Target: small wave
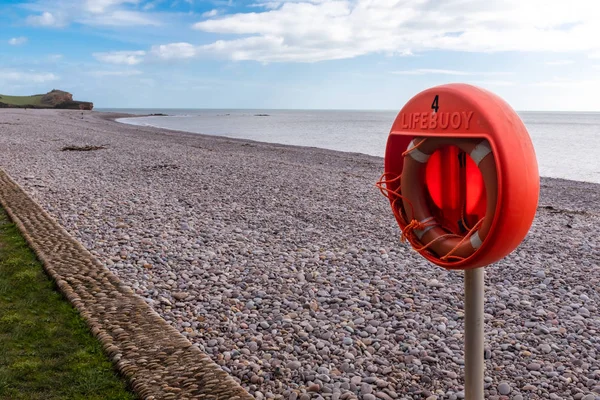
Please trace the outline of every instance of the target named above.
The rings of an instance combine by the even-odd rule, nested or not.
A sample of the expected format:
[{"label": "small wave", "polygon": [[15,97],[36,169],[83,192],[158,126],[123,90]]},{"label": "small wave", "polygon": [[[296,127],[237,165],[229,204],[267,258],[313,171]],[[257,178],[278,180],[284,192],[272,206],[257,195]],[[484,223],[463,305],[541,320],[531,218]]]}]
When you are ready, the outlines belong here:
[{"label": "small wave", "polygon": [[129,117],[127,118],[118,118],[114,120],[117,122],[131,125],[140,126],[146,126],[150,127],[161,128],[161,127],[141,120],[146,117]]}]

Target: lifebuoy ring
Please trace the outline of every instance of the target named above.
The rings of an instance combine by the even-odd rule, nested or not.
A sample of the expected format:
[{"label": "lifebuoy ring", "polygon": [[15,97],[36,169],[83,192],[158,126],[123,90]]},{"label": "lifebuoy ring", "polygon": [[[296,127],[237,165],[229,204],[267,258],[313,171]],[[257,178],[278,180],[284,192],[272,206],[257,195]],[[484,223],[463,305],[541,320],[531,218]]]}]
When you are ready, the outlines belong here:
[{"label": "lifebuoy ring", "polygon": [[[487,140],[475,139],[440,138],[430,138],[417,137],[410,142],[404,154],[403,168],[401,186],[402,201],[405,215],[408,222],[403,231],[403,237],[408,238],[414,248],[420,251],[431,250],[441,261],[448,261],[452,258],[462,260],[472,255],[480,247],[490,231],[496,207],[498,181],[495,161],[491,147]],[[426,200],[425,169],[427,162],[432,154],[437,150],[448,145],[456,146],[469,155],[478,167],[483,177],[487,200],[485,216],[465,235],[459,235],[444,228],[431,212]]]}]

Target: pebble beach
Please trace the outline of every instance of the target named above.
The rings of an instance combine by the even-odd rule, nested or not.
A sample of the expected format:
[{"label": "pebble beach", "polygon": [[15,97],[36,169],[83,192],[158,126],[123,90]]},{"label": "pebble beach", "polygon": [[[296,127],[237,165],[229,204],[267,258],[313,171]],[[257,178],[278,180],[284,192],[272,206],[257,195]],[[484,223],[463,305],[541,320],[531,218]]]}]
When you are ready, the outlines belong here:
[{"label": "pebble beach", "polygon": [[[425,261],[399,239],[400,233],[387,201],[374,185],[383,171],[383,158],[321,149],[271,144],[121,124],[112,120],[124,114],[73,111],[0,109],[0,166],[93,254],[162,316],[258,399],[426,399],[464,399],[463,320],[463,273],[444,270]],[[600,226],[600,184],[542,178],[538,212],[528,235],[517,251],[486,269],[485,337],[486,399],[600,399]],[[91,151],[64,151],[85,146],[95,146]]]}]

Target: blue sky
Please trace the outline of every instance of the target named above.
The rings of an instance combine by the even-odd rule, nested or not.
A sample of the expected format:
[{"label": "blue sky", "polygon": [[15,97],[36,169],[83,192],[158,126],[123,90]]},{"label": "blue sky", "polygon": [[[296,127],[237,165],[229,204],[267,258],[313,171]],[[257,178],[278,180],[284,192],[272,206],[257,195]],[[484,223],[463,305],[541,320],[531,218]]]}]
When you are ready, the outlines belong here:
[{"label": "blue sky", "polygon": [[485,0],[290,0],[283,1],[189,0],[0,0],[0,93],[25,95],[59,88],[72,92],[77,99],[93,101],[96,107],[219,108],[264,108],[399,109],[411,96],[431,86],[452,82],[469,82],[496,92],[518,110],[563,110],[600,111],[600,1],[511,0],[496,2]]}]

